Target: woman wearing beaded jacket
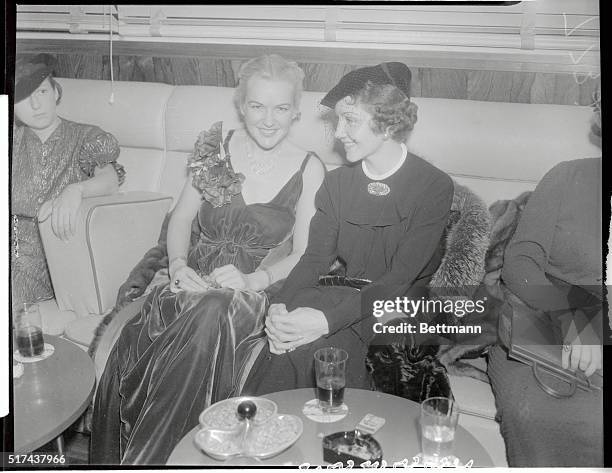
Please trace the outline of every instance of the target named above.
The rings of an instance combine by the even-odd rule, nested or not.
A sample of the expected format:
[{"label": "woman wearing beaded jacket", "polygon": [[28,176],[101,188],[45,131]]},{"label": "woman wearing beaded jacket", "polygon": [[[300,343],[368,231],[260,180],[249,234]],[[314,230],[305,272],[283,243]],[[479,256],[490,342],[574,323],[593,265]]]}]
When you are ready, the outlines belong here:
[{"label": "woman wearing beaded jacket", "polygon": [[53,297],[53,290],[38,229],[38,222],[50,218],[53,232],[64,241],[68,239],[75,233],[77,212],[83,198],[110,194],[115,192],[124,179],[125,171],[117,162],[120,150],[116,138],[96,126],[69,121],[58,116],[56,108],[61,99],[62,89],[53,77],[53,57],[43,54],[30,58],[19,58],[16,63],[14,109],[16,125],[13,130],[12,181],[11,201],[12,227],[11,283],[13,312],[23,304]]}]

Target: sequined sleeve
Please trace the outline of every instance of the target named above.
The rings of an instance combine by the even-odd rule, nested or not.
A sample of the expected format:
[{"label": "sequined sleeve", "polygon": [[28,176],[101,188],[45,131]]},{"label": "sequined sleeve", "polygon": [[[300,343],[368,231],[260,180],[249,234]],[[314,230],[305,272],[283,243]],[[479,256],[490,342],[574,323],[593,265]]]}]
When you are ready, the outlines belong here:
[{"label": "sequined sleeve", "polygon": [[91,178],[94,176],[95,167],[103,167],[108,164],[112,165],[118,177],[119,185],[123,183],[125,179],[125,170],[123,166],[117,162],[120,151],[119,144],[115,137],[111,134],[96,128],[90,134],[80,149],[79,164],[82,173]]}]

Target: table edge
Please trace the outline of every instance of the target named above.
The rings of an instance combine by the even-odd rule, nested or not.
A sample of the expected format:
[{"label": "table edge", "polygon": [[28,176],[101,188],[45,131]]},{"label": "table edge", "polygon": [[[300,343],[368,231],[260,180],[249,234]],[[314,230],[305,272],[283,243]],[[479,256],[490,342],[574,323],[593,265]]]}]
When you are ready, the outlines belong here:
[{"label": "table edge", "polygon": [[[66,421],[60,424],[46,435],[37,440],[18,447],[14,445],[14,453],[18,454],[29,453],[46,444],[60,435],[80,417],[87,408],[92,398],[95,391],[96,385],[95,367],[91,358],[87,355],[93,367],[93,381],[89,393],[79,407],[75,410],[73,415],[69,416]],[[49,335],[45,335],[45,338],[49,338],[53,340],[58,339],[63,341],[59,343],[69,343],[78,349],[82,350],[72,342],[63,338]],[[12,414],[14,415],[15,411],[14,406],[14,400],[13,398]],[[15,440],[14,433],[14,425],[13,428],[13,441]]]},{"label": "table edge", "polygon": [[[215,468],[223,468],[223,461],[218,461],[210,457],[213,462],[219,462],[218,466],[212,463],[208,464],[203,464],[181,463],[176,462],[170,463],[169,461],[178,445],[182,443],[186,438],[191,436],[191,434],[201,428],[201,426],[197,425],[185,434],[174,447],[165,463],[166,466],[172,466]],[[458,428],[462,429],[467,434],[472,437],[474,441],[479,445],[489,461],[490,466],[483,466],[483,468],[496,468],[495,463],[487,450],[481,442],[466,428],[458,424]],[[376,393],[381,395],[399,399],[412,403],[419,407],[419,403],[413,400],[378,391],[356,388],[346,388],[347,392],[354,391],[376,392]],[[314,388],[298,388],[287,391],[303,391],[314,390]],[[279,393],[284,391],[265,394],[261,396],[266,398],[270,395]],[[266,465],[274,468],[278,468],[278,466],[272,465]],[[325,468],[324,462],[320,467]]]}]

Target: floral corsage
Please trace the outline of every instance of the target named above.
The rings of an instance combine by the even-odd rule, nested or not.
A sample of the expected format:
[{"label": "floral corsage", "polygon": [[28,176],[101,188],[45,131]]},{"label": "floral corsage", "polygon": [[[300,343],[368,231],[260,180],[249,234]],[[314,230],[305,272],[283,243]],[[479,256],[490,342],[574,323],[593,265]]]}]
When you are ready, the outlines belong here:
[{"label": "floral corsage", "polygon": [[194,187],[202,192],[202,199],[206,200],[214,207],[220,207],[230,203],[233,195],[240,194],[245,177],[242,173],[235,173],[231,167],[227,150],[222,154],[223,141],[222,134],[222,122],[215,122],[209,130],[201,132],[195,144],[193,153],[188,160],[188,167],[193,175],[192,180]]}]

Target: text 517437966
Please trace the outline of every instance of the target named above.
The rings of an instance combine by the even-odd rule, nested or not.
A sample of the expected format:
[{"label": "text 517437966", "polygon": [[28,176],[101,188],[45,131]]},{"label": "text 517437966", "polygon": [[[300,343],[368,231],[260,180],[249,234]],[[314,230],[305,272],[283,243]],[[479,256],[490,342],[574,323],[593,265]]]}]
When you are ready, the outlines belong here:
[{"label": "text 517437966", "polygon": [[3,466],[12,467],[16,467],[34,465],[64,465],[66,461],[65,455],[41,453],[17,454],[5,453],[3,456]]}]

